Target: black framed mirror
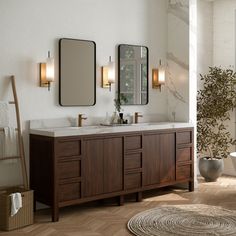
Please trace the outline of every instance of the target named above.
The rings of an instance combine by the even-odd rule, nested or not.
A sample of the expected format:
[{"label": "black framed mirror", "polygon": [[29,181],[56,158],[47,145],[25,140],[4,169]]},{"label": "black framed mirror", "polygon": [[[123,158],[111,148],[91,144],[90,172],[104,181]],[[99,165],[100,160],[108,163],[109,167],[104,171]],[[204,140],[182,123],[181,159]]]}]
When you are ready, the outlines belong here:
[{"label": "black framed mirror", "polygon": [[118,47],[118,97],[122,105],[144,105],[148,104],[149,92],[148,88],[149,78],[149,72],[148,74],[149,68],[149,52],[146,46],[131,45],[125,44],[120,44]]},{"label": "black framed mirror", "polygon": [[93,106],[96,102],[96,45],[94,41],[74,39],[63,38],[59,40],[59,102],[61,106]]}]

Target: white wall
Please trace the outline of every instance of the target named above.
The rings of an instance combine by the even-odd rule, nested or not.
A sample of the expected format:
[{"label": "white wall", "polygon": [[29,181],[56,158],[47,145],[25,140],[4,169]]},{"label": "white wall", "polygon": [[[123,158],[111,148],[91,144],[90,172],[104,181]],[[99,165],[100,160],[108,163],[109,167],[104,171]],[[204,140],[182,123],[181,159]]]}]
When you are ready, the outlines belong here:
[{"label": "white wall", "polygon": [[[197,44],[198,50],[197,73],[200,74],[200,73],[204,74],[208,72],[208,66],[221,66],[224,68],[231,68],[235,70],[235,29],[236,25],[235,22],[235,18],[236,0],[217,0],[213,1],[203,0],[198,0],[198,33]],[[233,164],[231,158],[227,158],[225,161],[225,166],[224,173],[231,175],[236,175],[236,171],[233,167]],[[230,121],[228,123],[227,121],[228,129],[235,139],[235,114],[236,113],[232,112]],[[198,89],[201,88],[200,76],[198,76]],[[236,147],[232,147],[230,151],[235,151]]]},{"label": "white wall", "polygon": [[[170,1],[168,8],[168,37],[167,54],[168,72],[168,90],[168,116],[170,120],[175,121],[189,121],[189,109],[188,105],[189,97],[189,46],[185,47],[189,44],[189,1],[183,0],[179,0],[177,1]],[[178,94],[178,96],[175,95]]]},{"label": "white wall", "polygon": [[[159,58],[165,58],[167,37],[166,32],[166,0],[157,1],[153,0],[148,1],[142,0],[117,1],[115,0],[73,0],[69,2],[64,0],[60,1],[53,0],[49,1],[43,0],[39,2],[27,0],[20,1],[14,0],[0,2],[0,11],[1,37],[0,42],[1,56],[0,61],[2,70],[1,71],[0,98],[3,99],[7,89],[5,83],[4,76],[11,74],[15,74],[18,80],[18,91],[21,103],[22,120],[28,120],[41,118],[60,117],[76,114],[82,112],[89,116],[104,116],[106,111],[113,111],[113,101],[115,90],[110,93],[107,89],[100,88],[100,66],[108,63],[109,54],[114,58],[116,55],[116,46],[120,43],[140,44],[147,45],[150,51],[150,67],[156,64]],[[66,108],[58,106],[58,39],[62,37],[66,37],[95,40],[97,47],[97,104],[93,107],[84,107]],[[51,50],[56,59],[56,81],[52,87],[52,91],[38,87],[38,63],[42,61],[46,58],[48,50]],[[150,103],[146,106],[136,106],[128,107],[128,111],[142,111],[146,113],[159,113],[162,115],[166,113],[165,94],[160,94],[150,88]]]},{"label": "white wall", "polygon": [[[200,80],[200,74],[205,75],[208,71],[210,66],[214,65],[213,64],[213,3],[209,1],[203,0],[198,0],[197,3],[197,30],[196,28],[197,36],[197,61],[196,66],[197,64],[197,89],[201,89],[202,83]],[[198,158],[196,164],[196,170],[198,171],[194,172],[199,175],[200,174],[198,168]],[[197,143],[197,138],[196,141]]]},{"label": "white wall", "polygon": [[213,66],[213,3],[205,0],[200,0],[198,1],[197,12],[198,17],[197,20],[197,49],[198,47],[197,54],[197,64],[198,84],[198,88],[202,87],[201,86],[200,78],[199,74],[204,74],[208,72],[209,70],[209,66]]},{"label": "white wall", "polygon": [[[117,57],[117,45],[121,43],[139,44],[148,46],[150,54],[150,70],[158,63],[159,59],[165,59],[167,48],[167,0],[161,0],[85,0],[49,0],[34,1],[30,0],[9,0],[0,2],[0,27],[1,31],[0,44],[0,63],[1,67],[0,74],[0,100],[8,100],[11,96],[10,84],[7,77],[12,74],[16,76],[21,115],[24,127],[24,139],[27,158],[29,149],[28,142],[28,129],[26,121],[34,119],[52,118],[70,116],[75,116],[79,113],[85,113],[88,117],[87,124],[91,123],[92,117],[99,116],[104,116],[107,111],[111,113],[114,109],[113,102],[115,94],[115,88],[110,91],[100,88],[100,66],[108,63],[108,56]],[[59,107],[58,102],[58,40],[63,37],[94,40],[97,45],[97,104],[92,107]],[[167,100],[166,91],[160,92],[151,89],[150,82],[150,103],[145,106],[131,106],[125,107],[125,112],[133,113],[138,110],[144,114],[144,119],[149,116],[161,120],[165,120],[167,115]],[[49,49],[54,56],[56,63],[56,80],[49,93],[45,88],[39,88],[38,63],[44,61]],[[19,174],[11,174],[17,172],[16,164],[0,164],[0,185],[17,184],[19,180]]]},{"label": "white wall", "polygon": [[231,66],[235,67],[235,18],[236,0],[216,0],[213,5],[213,33],[214,31],[213,38],[213,62],[215,66],[223,66],[227,67]]},{"label": "white wall", "polygon": [[[216,0],[213,5],[213,64],[216,66],[221,66],[227,68],[231,67],[235,71],[235,31],[236,23],[235,19],[236,1],[234,0]],[[225,162],[225,169],[224,173],[231,175],[236,175],[236,169],[234,169],[233,164],[231,158],[226,158],[224,164]],[[235,114],[236,113],[232,112],[230,122],[228,122],[228,128],[234,138],[236,138],[235,133]],[[232,147],[230,151],[236,151],[236,147]]]},{"label": "white wall", "polygon": [[190,19],[189,42],[189,77],[190,75],[188,86],[189,84],[189,119],[194,125],[194,131],[195,129],[194,136],[194,177],[195,187],[196,189],[198,183],[197,180],[197,152],[196,147],[197,141],[196,137],[197,137],[196,129],[197,117],[197,108],[196,104],[197,104],[196,98],[197,92],[197,0],[190,0],[189,21]]}]

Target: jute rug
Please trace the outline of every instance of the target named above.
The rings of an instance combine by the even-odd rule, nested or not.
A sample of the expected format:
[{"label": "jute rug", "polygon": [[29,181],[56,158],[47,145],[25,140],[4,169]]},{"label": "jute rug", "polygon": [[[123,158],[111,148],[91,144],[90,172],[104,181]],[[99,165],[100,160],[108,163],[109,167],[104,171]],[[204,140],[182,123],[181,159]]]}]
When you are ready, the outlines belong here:
[{"label": "jute rug", "polygon": [[193,204],[189,205],[182,205],[162,206],[149,210],[140,213],[131,218],[128,223],[128,228],[134,235],[141,236],[170,236],[174,235],[179,236],[224,236],[230,235],[232,236],[236,236],[236,211],[229,210],[219,207],[207,205],[199,204]]}]

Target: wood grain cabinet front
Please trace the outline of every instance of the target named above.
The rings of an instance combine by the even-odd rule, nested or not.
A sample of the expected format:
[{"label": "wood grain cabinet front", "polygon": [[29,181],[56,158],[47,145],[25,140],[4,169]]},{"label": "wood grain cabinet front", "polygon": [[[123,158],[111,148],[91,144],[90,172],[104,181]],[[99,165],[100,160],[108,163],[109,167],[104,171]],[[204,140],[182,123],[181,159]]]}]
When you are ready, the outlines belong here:
[{"label": "wood grain cabinet front", "polygon": [[83,161],[83,177],[84,181],[83,188],[83,197],[90,197],[95,195],[113,192],[122,190],[123,176],[123,139],[122,137],[110,137],[112,138],[100,139],[102,138],[94,139],[85,139],[84,144],[85,153]]},{"label": "wood grain cabinet front", "polygon": [[180,144],[190,144],[192,141],[192,137],[191,133],[193,132],[190,131],[179,131],[181,132],[177,132],[176,137],[176,141],[177,145]]},{"label": "wood grain cabinet front", "polygon": [[124,190],[135,190],[141,189],[142,185],[142,165],[143,159],[142,161],[143,155],[143,139],[142,134],[138,133],[139,134],[129,135],[125,136],[124,141],[124,148],[125,152],[124,159]]},{"label": "wood grain cabinet front", "polygon": [[161,133],[159,134],[152,133],[144,135],[144,146],[143,169],[143,182],[145,186],[154,185],[167,182],[173,182],[175,179],[175,133]]},{"label": "wood grain cabinet front", "polygon": [[60,184],[59,187],[59,202],[63,202],[72,200],[79,199],[81,196],[81,186],[80,182],[76,182],[74,183]]},{"label": "wood grain cabinet front", "polygon": [[124,195],[132,193],[136,193],[136,200],[140,201],[142,198],[142,191],[185,182],[189,184],[189,190],[193,191],[193,162],[194,158],[193,145],[193,129],[189,128],[188,129],[164,130],[154,130],[138,132],[129,132],[123,133],[91,135],[64,137],[51,137],[36,135],[30,135],[30,187],[34,190],[35,196],[35,200],[51,206],[52,210],[52,221],[58,221],[59,217],[59,208],[61,207],[112,197],[119,197],[119,203],[123,203]]},{"label": "wood grain cabinet front", "polygon": [[55,148],[55,153],[57,157],[63,157],[80,156],[81,154],[81,141],[80,139],[75,140],[75,139],[70,140],[64,139],[59,139],[57,143],[56,150]]},{"label": "wood grain cabinet front", "polygon": [[55,167],[54,171],[55,175],[56,191],[58,191],[58,202],[61,204],[69,204],[68,201],[75,201],[81,198],[81,159],[82,155],[81,144],[81,138],[59,138],[55,140],[56,144],[54,150],[55,148]]},{"label": "wood grain cabinet front", "polygon": [[126,136],[125,139],[125,147],[126,151],[133,150],[141,149],[142,147],[142,136],[140,135],[128,135],[130,136]]},{"label": "wood grain cabinet front", "polygon": [[194,160],[193,139],[193,130],[191,129],[192,130],[177,131],[176,134],[176,181],[189,182],[189,190],[192,191],[194,190]]},{"label": "wood grain cabinet front", "polygon": [[178,162],[182,162],[191,161],[192,159],[192,147],[181,147],[183,148],[178,148],[176,152],[176,161]]},{"label": "wood grain cabinet front", "polygon": [[178,166],[177,165],[176,172],[176,178],[177,180],[181,180],[190,179],[191,177],[191,167],[193,167],[189,164],[186,165]]},{"label": "wood grain cabinet front", "polygon": [[135,153],[133,154],[129,154],[125,155],[124,162],[124,166],[125,170],[137,169],[142,168],[142,153]]},{"label": "wood grain cabinet front", "polygon": [[136,172],[138,173],[127,173],[125,176],[124,184],[125,182],[124,189],[127,190],[132,189],[136,189],[141,188],[141,184],[142,174],[141,172]]},{"label": "wood grain cabinet front", "polygon": [[66,179],[74,178],[78,178],[81,177],[81,161],[79,160],[70,160],[72,161],[60,162],[58,164],[58,175],[59,181]]}]

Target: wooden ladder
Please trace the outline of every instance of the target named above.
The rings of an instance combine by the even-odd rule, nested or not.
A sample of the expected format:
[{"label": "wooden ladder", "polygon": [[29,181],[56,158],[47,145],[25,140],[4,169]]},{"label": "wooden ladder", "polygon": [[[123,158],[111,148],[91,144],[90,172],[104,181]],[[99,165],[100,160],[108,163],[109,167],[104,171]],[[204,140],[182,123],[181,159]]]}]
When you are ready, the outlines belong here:
[{"label": "wooden ladder", "polygon": [[[11,157],[0,158],[0,161],[4,160],[15,159],[20,159],[22,175],[23,179],[23,185],[25,189],[27,189],[29,188],[28,183],[28,179],[26,165],[24,149],[23,142],[21,126],[20,115],[19,110],[19,106],[16,89],[15,81],[15,77],[13,76],[10,77],[11,82],[14,100],[15,101],[9,101],[9,104],[11,104],[15,105],[16,116],[17,126],[16,130],[17,130],[18,141],[19,151],[19,156],[15,156]],[[4,131],[4,129],[0,127],[0,131]]]}]

